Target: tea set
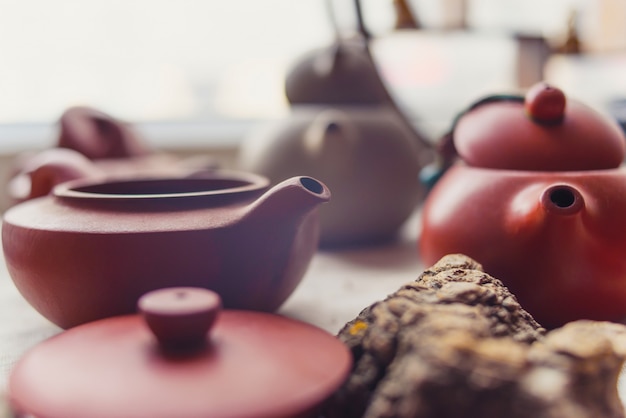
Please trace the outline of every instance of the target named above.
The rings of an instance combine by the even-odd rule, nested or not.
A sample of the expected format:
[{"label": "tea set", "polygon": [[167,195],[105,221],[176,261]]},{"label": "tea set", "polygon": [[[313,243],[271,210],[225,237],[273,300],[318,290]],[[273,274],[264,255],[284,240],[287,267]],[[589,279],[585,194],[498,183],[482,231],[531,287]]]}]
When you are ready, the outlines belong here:
[{"label": "tea set", "polygon": [[[60,146],[18,160],[14,177],[26,190],[3,215],[2,230],[4,261],[17,289],[38,312],[65,331],[30,350],[13,370],[8,383],[9,402],[18,415],[44,417],[170,417],[226,416],[243,417],[311,417],[326,398],[332,394],[348,375],[352,358],[346,347],[332,335],[305,323],[273,314],[301,281],[319,244],[319,205],[330,201],[330,189],[310,176],[294,176],[272,186],[267,178],[255,173],[181,161],[171,156],[137,152],[137,138],[129,134],[131,127],[91,109],[71,109],[62,116]],[[112,153],[90,155],[84,150],[107,149]],[[126,144],[107,147],[106,141]],[[160,166],[169,161],[174,167]]]},{"label": "tea set", "polygon": [[15,410],[28,416],[69,417],[145,417],[168,416],[296,417],[315,416],[317,409],[344,382],[352,365],[351,353],[337,338],[311,325],[274,314],[302,280],[317,249],[382,244],[391,239],[421,204],[419,259],[428,266],[450,253],[462,253],[482,263],[486,272],[502,280],[539,322],[554,327],[579,318],[619,321],[626,315],[626,171],[622,166],[626,151],[626,140],[618,124],[545,82],[532,87],[525,95],[494,95],[478,100],[454,120],[450,132],[437,145],[425,140],[395,105],[378,74],[364,38],[338,39],[334,44],[304,57],[287,77],[285,88],[293,114],[244,140],[236,168],[223,169],[209,159],[190,162],[150,150],[130,126],[92,108],[73,108],[62,114],[57,147],[18,159],[9,187],[15,203],[2,217],[2,241],[6,266],[19,292],[38,312],[65,331],[33,348],[16,364],[9,382],[9,398]]}]

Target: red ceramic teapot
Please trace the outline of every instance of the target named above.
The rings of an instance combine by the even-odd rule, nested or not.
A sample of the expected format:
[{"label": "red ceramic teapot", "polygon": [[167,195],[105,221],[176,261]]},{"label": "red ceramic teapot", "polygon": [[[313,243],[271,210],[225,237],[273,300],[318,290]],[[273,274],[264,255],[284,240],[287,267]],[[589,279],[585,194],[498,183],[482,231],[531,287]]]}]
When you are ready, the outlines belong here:
[{"label": "red ceramic teapot", "polygon": [[172,286],[193,286],[209,288],[220,294],[226,307],[270,311],[276,309],[290,294],[302,278],[317,247],[319,236],[317,206],[331,198],[327,187],[311,177],[293,177],[265,191],[270,181],[263,177],[246,173],[219,170],[199,178],[138,178],[122,180],[81,179],[64,183],[56,187],[51,195],[18,204],[5,213],[2,228],[3,249],[9,273],[22,294],[38,311],[57,325],[66,328],[105,317],[133,312],[138,297],[149,290]]},{"label": "red ceramic teapot", "polygon": [[517,296],[524,307],[541,323],[551,327],[576,319],[619,320],[626,316],[626,171],[621,166],[625,152],[624,136],[618,125],[576,100],[569,99],[558,89],[544,83],[531,88],[525,97],[495,96],[478,102],[457,119],[444,149],[453,151],[459,158],[433,188],[424,205],[419,249],[424,263],[431,264],[447,253],[464,253],[481,262],[489,273],[501,279]]},{"label": "red ceramic teapot", "polygon": [[347,347],[331,335],[313,326],[281,316],[256,312],[220,309],[220,298],[208,289],[184,288],[159,289],[142,296],[139,301],[140,315],[130,315],[104,319],[79,326],[51,338],[27,352],[12,371],[8,386],[9,398],[13,408],[20,416],[56,418],[222,418],[300,418],[317,416],[318,408],[343,382],[350,370],[351,356]]}]

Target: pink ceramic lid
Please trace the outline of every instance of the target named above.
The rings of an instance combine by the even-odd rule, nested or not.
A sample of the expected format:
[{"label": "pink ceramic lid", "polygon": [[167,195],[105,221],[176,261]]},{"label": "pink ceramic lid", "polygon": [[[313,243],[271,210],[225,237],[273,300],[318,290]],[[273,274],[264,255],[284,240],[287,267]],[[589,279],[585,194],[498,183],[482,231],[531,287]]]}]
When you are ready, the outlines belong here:
[{"label": "pink ceramic lid", "polygon": [[291,417],[310,410],[327,398],[346,379],[352,359],[347,348],[335,337],[313,326],[277,315],[244,311],[220,311],[221,303],[216,294],[205,289],[189,288],[172,288],[150,292],[140,300],[140,309],[143,314],[110,318],[78,326],[48,340],[28,352],[15,367],[9,381],[9,395],[12,404],[18,412],[38,417],[60,418],[139,417]]},{"label": "pink ceramic lid", "polygon": [[578,101],[566,98],[562,91],[543,83],[539,83],[529,90],[525,97],[509,96],[494,97],[479,102],[457,120],[453,133],[454,146],[458,154],[468,165],[487,168],[544,171],[569,171],[609,169],[618,167],[624,159],[625,151],[624,135],[618,124]]}]

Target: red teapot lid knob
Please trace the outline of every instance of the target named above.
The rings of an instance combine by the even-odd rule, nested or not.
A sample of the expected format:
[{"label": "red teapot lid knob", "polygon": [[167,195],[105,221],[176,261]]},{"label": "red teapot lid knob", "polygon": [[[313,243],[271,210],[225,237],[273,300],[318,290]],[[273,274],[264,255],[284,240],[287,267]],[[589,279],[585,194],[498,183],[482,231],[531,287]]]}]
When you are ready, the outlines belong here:
[{"label": "red teapot lid knob", "polygon": [[524,103],[526,113],[534,120],[538,122],[551,123],[557,123],[563,120],[565,113],[566,101],[566,97],[562,90],[544,83],[539,83],[535,85],[526,93]]},{"label": "red teapot lid knob", "polygon": [[222,305],[220,295],[208,289],[187,287],[176,287],[155,290],[147,293],[138,300],[138,307],[145,321],[163,349],[193,349],[203,347],[207,342],[207,336],[221,309]]}]

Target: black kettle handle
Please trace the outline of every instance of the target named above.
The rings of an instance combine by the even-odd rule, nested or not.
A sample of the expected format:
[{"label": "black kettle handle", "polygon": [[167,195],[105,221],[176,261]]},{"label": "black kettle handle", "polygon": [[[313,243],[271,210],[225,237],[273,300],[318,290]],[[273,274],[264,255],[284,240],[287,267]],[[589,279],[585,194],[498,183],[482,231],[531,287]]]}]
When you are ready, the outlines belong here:
[{"label": "black kettle handle", "polygon": [[460,119],[469,112],[483,105],[496,102],[501,102],[505,101],[512,102],[523,102],[525,96],[505,94],[497,94],[483,97],[475,101],[462,111],[457,114],[454,119],[449,130],[436,142],[435,146],[437,153],[437,160],[423,168],[420,173],[420,181],[430,190],[449,168],[454,164],[458,157],[454,142],[454,132]]}]

